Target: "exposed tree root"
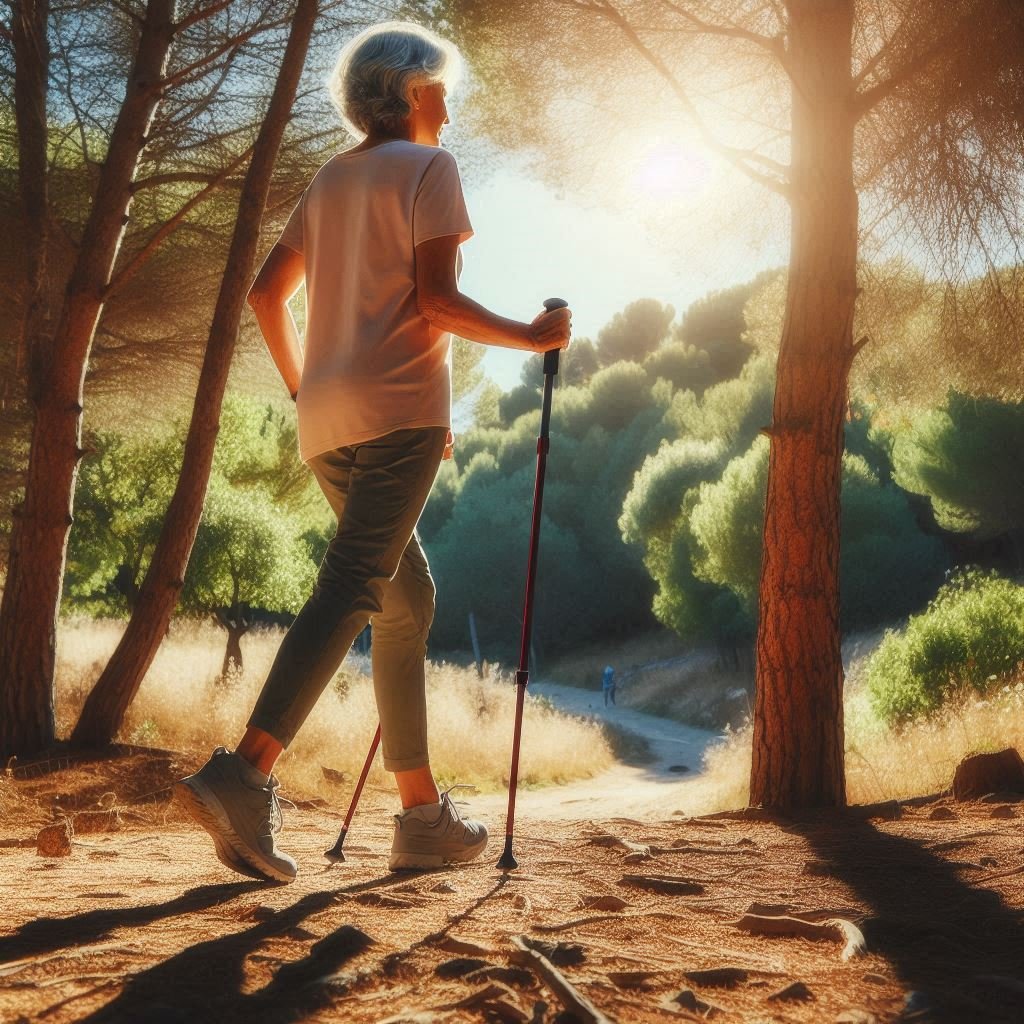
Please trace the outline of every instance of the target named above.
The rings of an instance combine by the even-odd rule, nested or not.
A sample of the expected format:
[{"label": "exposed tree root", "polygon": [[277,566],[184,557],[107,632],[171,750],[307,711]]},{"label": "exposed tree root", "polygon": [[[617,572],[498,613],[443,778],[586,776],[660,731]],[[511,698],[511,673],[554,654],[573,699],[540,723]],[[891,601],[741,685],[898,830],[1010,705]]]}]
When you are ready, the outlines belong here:
[{"label": "exposed tree root", "polygon": [[858,927],[848,920],[835,918],[820,922],[810,921],[795,917],[783,916],[764,916],[753,914],[747,914],[735,923],[735,927],[753,934],[773,936],[795,936],[814,940],[839,939],[844,942],[841,958],[846,961],[865,952],[866,945],[863,934]]}]

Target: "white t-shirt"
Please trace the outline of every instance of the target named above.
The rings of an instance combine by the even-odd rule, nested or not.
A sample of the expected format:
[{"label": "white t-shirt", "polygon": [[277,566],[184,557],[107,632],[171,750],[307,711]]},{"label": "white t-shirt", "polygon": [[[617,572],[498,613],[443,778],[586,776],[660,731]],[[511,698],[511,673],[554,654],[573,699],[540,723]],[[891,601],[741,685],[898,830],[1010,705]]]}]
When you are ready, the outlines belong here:
[{"label": "white t-shirt", "polygon": [[[462,243],[474,233],[467,211],[455,158],[442,148],[395,139],[362,151],[337,154],[321,166],[297,203],[278,241],[305,256],[306,324],[302,373],[297,398],[299,449],[303,462],[325,451],[366,441],[403,427],[451,426],[450,333],[437,328],[417,311],[414,246],[433,237],[455,234]],[[455,274],[461,274],[462,259],[460,251]]]}]

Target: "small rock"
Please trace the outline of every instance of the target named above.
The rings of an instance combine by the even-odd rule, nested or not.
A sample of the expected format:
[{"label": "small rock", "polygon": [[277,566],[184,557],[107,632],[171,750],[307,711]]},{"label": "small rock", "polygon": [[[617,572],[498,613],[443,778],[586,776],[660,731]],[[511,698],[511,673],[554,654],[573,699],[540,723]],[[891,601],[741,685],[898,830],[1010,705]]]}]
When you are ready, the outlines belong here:
[{"label": "small rock", "polygon": [[742,982],[746,981],[749,975],[745,969],[729,966],[724,967],[684,972],[684,977],[689,981],[702,986],[731,988]]},{"label": "small rock", "polygon": [[1001,804],[992,807],[989,816],[994,819],[1009,819],[1017,817],[1015,810],[1011,805],[1005,804]]},{"label": "small rock", "polygon": [[345,783],[347,778],[345,773],[322,765],[322,774],[324,779],[328,782],[337,785]]},{"label": "small rock", "polygon": [[66,821],[44,827],[37,835],[36,842],[36,849],[37,855],[45,857],[63,857],[71,854],[71,839],[73,834],[70,822]]},{"label": "small rock", "polygon": [[434,973],[440,978],[460,978],[470,973],[489,966],[493,966],[486,961],[478,958],[468,957],[458,957],[443,962],[436,967]]},{"label": "small rock", "polygon": [[448,882],[442,881],[431,887],[428,891],[436,893],[449,894],[455,894],[458,890]]},{"label": "small rock", "polygon": [[947,806],[940,805],[932,809],[928,816],[929,820],[943,821],[956,820],[958,816],[953,809]]},{"label": "small rock", "polygon": [[797,980],[767,996],[768,1001],[802,1001],[809,1000],[814,998],[813,994],[806,984],[801,981]]},{"label": "small rock", "polygon": [[878,1018],[872,1013],[858,1009],[850,1009],[842,1012],[835,1018],[835,1024],[878,1024]]},{"label": "small rock", "polygon": [[998,860],[991,856],[986,856],[979,857],[979,864],[984,867],[994,867],[998,866]]},{"label": "small rock", "polygon": [[516,893],[512,900],[512,904],[515,909],[525,911],[529,913],[532,912],[532,903],[526,895],[521,893]]},{"label": "small rock", "polygon": [[1024,759],[1016,749],[1008,748],[998,752],[971,755],[964,758],[956,768],[953,783],[953,792],[957,801],[977,799],[987,794],[1003,791],[1024,792]]}]

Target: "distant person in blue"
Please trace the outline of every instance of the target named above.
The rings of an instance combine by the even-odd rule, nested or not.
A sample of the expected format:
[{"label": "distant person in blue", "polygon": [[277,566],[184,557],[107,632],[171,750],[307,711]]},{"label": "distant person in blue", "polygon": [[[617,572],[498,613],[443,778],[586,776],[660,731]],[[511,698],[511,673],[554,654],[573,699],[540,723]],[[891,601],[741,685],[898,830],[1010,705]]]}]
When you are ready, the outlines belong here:
[{"label": "distant person in blue", "polygon": [[604,703],[606,707],[610,704],[615,705],[615,674],[612,666],[608,665],[603,669],[602,687],[604,698]]}]

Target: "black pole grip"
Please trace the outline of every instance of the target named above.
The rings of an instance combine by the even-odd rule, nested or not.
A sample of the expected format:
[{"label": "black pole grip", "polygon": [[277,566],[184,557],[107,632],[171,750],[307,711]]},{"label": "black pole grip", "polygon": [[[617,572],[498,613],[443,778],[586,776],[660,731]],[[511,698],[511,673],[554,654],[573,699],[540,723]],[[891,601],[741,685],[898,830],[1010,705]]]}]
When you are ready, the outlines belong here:
[{"label": "black pole grip", "polygon": [[[560,349],[554,349],[545,352],[544,357],[543,371],[545,375],[554,375],[558,374]],[[548,311],[568,307],[568,302],[562,298],[552,297],[543,302],[544,308]]]}]

